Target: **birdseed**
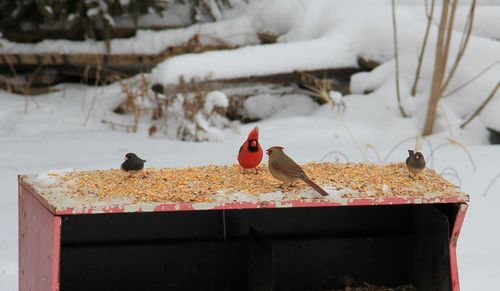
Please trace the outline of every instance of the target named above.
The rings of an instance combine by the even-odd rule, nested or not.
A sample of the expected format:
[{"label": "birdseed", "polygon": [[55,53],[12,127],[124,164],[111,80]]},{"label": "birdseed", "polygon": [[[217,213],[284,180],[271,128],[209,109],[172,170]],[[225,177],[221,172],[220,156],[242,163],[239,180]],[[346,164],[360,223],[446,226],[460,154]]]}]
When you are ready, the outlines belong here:
[{"label": "birdseed", "polygon": [[[161,169],[149,168],[137,173],[127,173],[117,169],[105,170],[68,172],[64,174],[48,173],[51,177],[61,175],[49,186],[37,187],[38,192],[57,192],[66,199],[105,201],[116,201],[120,199],[129,203],[193,202],[213,202],[216,195],[236,193],[243,193],[258,198],[261,194],[281,191],[279,187],[281,183],[270,175],[266,165],[259,165],[258,174],[251,172],[243,173],[242,168],[235,164],[227,166],[207,166],[183,168],[165,168]],[[463,194],[456,186],[444,179],[431,169],[425,169],[418,179],[411,179],[404,163],[382,165],[361,163],[348,163],[344,164],[327,162],[321,163],[314,162],[302,165],[309,178],[328,191],[339,190],[342,198],[361,197],[415,197],[431,193],[445,195],[459,195]],[[302,182],[296,182],[293,186],[284,190],[287,196],[294,195],[300,198],[300,193],[311,187]]]}]

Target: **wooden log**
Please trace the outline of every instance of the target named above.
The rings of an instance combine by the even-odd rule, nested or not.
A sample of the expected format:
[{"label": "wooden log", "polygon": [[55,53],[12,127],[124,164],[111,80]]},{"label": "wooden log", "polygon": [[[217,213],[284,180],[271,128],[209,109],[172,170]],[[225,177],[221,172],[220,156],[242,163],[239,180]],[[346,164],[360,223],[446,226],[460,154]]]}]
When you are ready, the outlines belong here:
[{"label": "wooden log", "polygon": [[[351,75],[364,70],[360,68],[336,68],[334,69],[328,69],[308,71],[277,74],[261,76],[254,76],[239,78],[216,80],[212,80],[204,81],[196,80],[192,82],[163,86],[163,92],[168,95],[184,91],[196,91],[198,87],[202,87],[205,91],[219,90],[227,88],[237,87],[243,85],[248,86],[260,84],[296,84],[300,87],[301,82],[300,73],[306,73],[321,79],[332,80],[331,85],[331,89],[339,92],[345,95],[350,93],[349,88],[349,80]],[[153,84],[158,88],[159,84]]]},{"label": "wooden log", "polygon": [[117,65],[127,65],[140,63],[145,64],[155,64],[167,57],[163,55],[147,55],[125,54],[56,54],[30,54],[24,53],[22,54],[2,54],[0,57],[0,65],[6,65],[10,64],[15,66],[38,65],[56,66],[65,65],[86,65],[95,66],[104,64]]},{"label": "wooden log", "polygon": [[96,66],[100,65],[123,66],[139,64],[148,65],[154,65],[171,56],[190,53],[197,53],[207,51],[233,49],[237,47],[223,43],[215,44],[203,44],[200,40],[199,36],[195,35],[185,43],[176,46],[168,47],[163,51],[157,54],[136,54],[132,53],[128,54],[90,54],[92,53],[84,54],[80,53],[74,54],[46,53],[10,53],[0,54],[0,66],[12,65],[16,67],[30,65],[41,65],[54,66],[69,65]]},{"label": "wooden log", "polygon": [[[5,31],[3,36],[7,39],[14,42],[25,43],[33,43],[48,39],[85,40],[85,33],[83,29],[62,29],[42,29],[34,30],[12,31]],[[129,27],[112,27],[110,30],[110,38],[126,38],[135,36],[137,31],[143,29],[158,31],[163,30],[183,28],[190,26],[188,25],[147,25],[149,26]],[[105,39],[103,29],[95,29],[94,32],[97,40],[101,40]]]}]

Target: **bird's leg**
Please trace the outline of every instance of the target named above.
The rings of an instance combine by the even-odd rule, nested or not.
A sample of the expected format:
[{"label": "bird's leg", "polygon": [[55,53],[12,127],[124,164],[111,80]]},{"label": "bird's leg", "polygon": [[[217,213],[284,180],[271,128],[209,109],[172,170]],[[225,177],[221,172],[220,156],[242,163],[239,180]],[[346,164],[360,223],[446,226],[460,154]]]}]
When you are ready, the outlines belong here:
[{"label": "bird's leg", "polygon": [[256,167],[255,169],[255,173],[257,176],[258,172],[258,167]]},{"label": "bird's leg", "polygon": [[288,190],[287,188],[292,184],[288,182],[284,182],[284,183],[280,185],[280,187],[283,192],[287,192]]},{"label": "bird's leg", "polygon": [[246,168],[243,168],[242,166],[242,174],[245,175],[246,173]]}]

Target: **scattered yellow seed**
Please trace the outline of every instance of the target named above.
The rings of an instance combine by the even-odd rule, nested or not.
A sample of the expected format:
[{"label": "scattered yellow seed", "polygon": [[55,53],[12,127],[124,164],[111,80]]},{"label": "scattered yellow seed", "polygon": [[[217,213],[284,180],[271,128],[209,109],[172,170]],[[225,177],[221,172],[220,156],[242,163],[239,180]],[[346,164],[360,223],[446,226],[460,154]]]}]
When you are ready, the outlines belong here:
[{"label": "scattered yellow seed", "polygon": [[[213,201],[213,195],[222,192],[226,193],[243,192],[252,195],[279,191],[280,182],[274,179],[269,173],[266,165],[260,165],[259,174],[249,173],[244,175],[238,165],[230,166],[208,166],[174,169],[170,168],[160,169],[149,168],[141,173],[129,174],[117,169],[93,171],[70,172],[60,177],[58,184],[53,186],[63,188],[66,196],[75,196],[83,198],[91,196],[97,197],[101,200],[113,198],[127,198],[135,202],[208,202]],[[372,197],[405,196],[417,196],[428,193],[455,193],[458,188],[444,179],[431,169],[426,169],[422,174],[420,179],[414,180],[409,177],[406,167],[403,163],[382,165],[358,163],[348,163],[344,164],[326,162],[303,164],[303,169],[311,179],[321,186],[329,186],[339,190],[348,188]],[[298,182],[285,190],[296,194],[309,187],[306,183]],[[384,185],[392,191],[386,192],[382,191]],[[352,197],[350,192],[341,196],[347,198]]]}]

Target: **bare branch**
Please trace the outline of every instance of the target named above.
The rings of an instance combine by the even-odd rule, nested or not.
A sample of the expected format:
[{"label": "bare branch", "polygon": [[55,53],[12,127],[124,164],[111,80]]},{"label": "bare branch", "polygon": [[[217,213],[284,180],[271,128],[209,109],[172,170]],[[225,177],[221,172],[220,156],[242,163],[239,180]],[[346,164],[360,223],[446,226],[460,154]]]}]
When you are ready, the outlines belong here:
[{"label": "bare branch", "polygon": [[[459,50],[457,53],[454,63],[441,89],[442,92],[444,92],[448,86],[456,71],[461,60],[462,59],[469,41],[472,31],[473,23],[477,1],[473,0],[471,3],[471,7],[464,29],[464,33],[465,37],[461,43]],[[450,22],[451,26],[454,22]],[[450,32],[452,31],[450,27]],[[453,12],[452,10],[452,14],[454,14]]]},{"label": "bare branch", "polygon": [[[444,70],[446,70],[447,60],[448,62],[448,57],[452,40],[451,40],[453,32],[453,28],[456,10],[458,3],[459,0],[453,0],[451,7],[449,20],[448,23],[446,30],[446,40],[444,44],[445,46],[444,55],[443,53],[444,61]],[[440,91],[441,93],[444,91],[442,86]],[[445,72],[443,70],[443,76]]]},{"label": "bare branch", "polygon": [[426,31],[424,37],[422,46],[419,54],[418,61],[417,69],[415,75],[415,77],[411,91],[411,95],[415,97],[419,78],[420,78],[420,73],[423,62],[423,58],[424,56],[428,38],[430,30],[432,23],[433,13],[434,15],[435,0],[432,0],[431,5],[430,12],[427,12],[427,1],[425,2],[426,4],[426,13],[428,21],[427,24]]},{"label": "bare branch", "polygon": [[401,101],[400,85],[399,78],[399,58],[398,53],[397,32],[396,16],[395,7],[395,0],[392,0],[392,12],[393,28],[394,38],[393,36],[394,44],[395,59],[396,81],[396,91],[398,106],[401,113],[403,117],[407,117],[407,115],[402,106]]},{"label": "bare branch", "polygon": [[447,55],[445,45],[446,28],[448,17],[448,12],[449,0],[443,0],[442,10],[439,27],[436,47],[434,67],[432,83],[425,122],[423,132],[423,136],[432,134],[436,116],[438,103],[442,93],[441,88],[444,77],[444,74],[446,66],[446,59]]},{"label": "bare branch", "polygon": [[488,103],[492,100],[500,86],[500,81],[499,81],[494,88],[490,94],[476,110],[460,127],[462,129],[469,123],[477,116],[478,116]]},{"label": "bare branch", "polygon": [[460,90],[467,86],[471,83],[473,82],[485,73],[500,63],[500,59],[498,59],[498,60],[488,66],[471,79],[467,81],[461,85],[457,87],[448,93],[445,94],[441,97],[447,97],[454,93],[455,93]]},{"label": "bare branch", "polygon": [[85,127],[90,118],[92,112],[95,105],[98,93],[99,88],[98,87],[100,79],[100,75],[101,65],[99,64],[96,69],[96,75],[95,82],[94,86],[96,87],[94,96],[93,97],[89,110],[88,110],[86,118],[83,124]]}]

